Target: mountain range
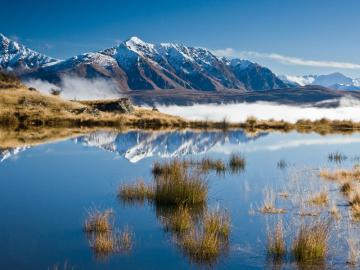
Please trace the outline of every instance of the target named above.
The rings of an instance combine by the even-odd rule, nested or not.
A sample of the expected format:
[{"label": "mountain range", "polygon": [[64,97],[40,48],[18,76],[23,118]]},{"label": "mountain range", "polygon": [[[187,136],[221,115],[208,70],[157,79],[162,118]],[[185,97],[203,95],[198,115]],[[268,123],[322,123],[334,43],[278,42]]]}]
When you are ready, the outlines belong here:
[{"label": "mountain range", "polygon": [[220,91],[226,89],[232,89],[240,92],[249,91],[258,91],[285,88],[291,85],[282,81],[269,69],[260,65],[246,60],[221,58],[214,55],[211,51],[204,48],[189,47],[180,44],[168,43],[153,44],[145,42],[135,36],[111,48],[79,55],[63,60],[59,60],[34,51],[0,34],[0,70],[13,72],[25,79],[42,79],[58,85],[61,81],[62,77],[67,75],[88,78],[104,78],[114,80],[121,91],[138,90],[171,89],[188,89],[206,91]]},{"label": "mountain range", "polygon": [[288,76],[284,75],[279,77],[285,82],[289,84],[293,83],[298,86],[313,85],[317,85],[326,87],[332,89],[338,90],[355,91],[360,90],[360,78],[356,79],[353,79],[342,74],[342,73],[337,72],[325,75],[316,75],[294,76]]}]

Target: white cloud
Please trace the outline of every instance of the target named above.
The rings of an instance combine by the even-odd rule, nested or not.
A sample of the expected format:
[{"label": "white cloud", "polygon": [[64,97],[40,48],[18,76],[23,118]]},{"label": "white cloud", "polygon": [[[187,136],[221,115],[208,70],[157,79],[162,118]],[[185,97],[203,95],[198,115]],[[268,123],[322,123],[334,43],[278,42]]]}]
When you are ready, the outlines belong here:
[{"label": "white cloud", "polygon": [[275,53],[263,53],[251,51],[237,51],[232,48],[224,48],[226,49],[213,50],[213,53],[218,56],[230,57],[249,58],[268,59],[287,65],[293,65],[315,67],[337,68],[348,69],[360,69],[360,64],[346,62],[328,61],[321,61],[304,59],[296,57],[287,56]]},{"label": "white cloud", "polygon": [[273,103],[269,102],[241,103],[228,104],[224,105],[219,104],[195,104],[191,106],[186,106],[170,105],[171,106],[160,105],[156,106],[160,111],[168,114],[175,115],[191,120],[202,120],[221,121],[225,119],[230,122],[240,122],[245,121],[248,117],[253,116],[262,120],[268,120],[272,119],[279,120],[284,120],[293,123],[300,119],[305,119],[316,120],[326,118],[333,120],[347,120],[360,121],[359,108],[359,101],[348,98],[343,98],[339,100],[340,106],[332,108],[322,107],[323,108],[309,106],[305,107]]},{"label": "white cloud", "polygon": [[112,80],[106,79],[97,78],[93,79],[88,79],[72,76],[63,76],[59,85],[59,86],[50,83],[39,79],[32,79],[24,82],[28,86],[34,87],[44,93],[49,93],[53,89],[61,89],[61,97],[65,99],[87,100],[117,98],[122,97],[116,84]]}]

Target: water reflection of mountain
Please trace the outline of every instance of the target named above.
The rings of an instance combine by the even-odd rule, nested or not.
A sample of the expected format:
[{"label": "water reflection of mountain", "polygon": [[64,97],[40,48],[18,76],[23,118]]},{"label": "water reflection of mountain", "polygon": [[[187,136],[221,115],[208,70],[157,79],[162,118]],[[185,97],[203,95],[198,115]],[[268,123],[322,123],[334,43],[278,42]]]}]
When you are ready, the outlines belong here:
[{"label": "water reflection of mountain", "polygon": [[176,157],[191,154],[206,153],[215,146],[227,144],[236,145],[250,141],[268,134],[264,132],[253,135],[248,135],[240,130],[236,130],[224,132],[214,131],[207,131],[199,132],[186,130],[188,131],[159,131],[155,132],[137,131],[133,131],[124,133],[110,132],[95,132],[75,139],[75,143],[80,143],[86,146],[97,147],[104,149],[108,151],[115,152],[132,162],[137,162],[145,158],[153,156],[164,157]]},{"label": "water reflection of mountain", "polygon": [[30,147],[23,146],[25,147],[6,148],[0,148],[0,162],[6,161],[5,160],[18,155],[20,152],[24,151]]}]

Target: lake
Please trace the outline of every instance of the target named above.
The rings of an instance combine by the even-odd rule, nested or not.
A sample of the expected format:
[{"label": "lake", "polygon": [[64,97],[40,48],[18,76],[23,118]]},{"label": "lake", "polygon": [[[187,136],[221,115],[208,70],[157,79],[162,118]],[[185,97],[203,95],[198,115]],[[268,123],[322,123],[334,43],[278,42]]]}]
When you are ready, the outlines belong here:
[{"label": "lake", "polygon": [[[346,198],[340,193],[337,182],[320,179],[319,169],[350,168],[360,161],[360,134],[345,135],[337,134],[331,135],[267,132],[248,134],[240,130],[218,131],[129,131],[121,133],[109,131],[99,131],[74,138],[34,145],[0,149],[0,211],[2,215],[0,225],[0,264],[3,269],[193,269],[201,268],[232,269],[282,269],[298,269],[290,251],[293,239],[301,223],[321,217],[329,220],[330,232],[326,261],[316,268],[344,269],[348,267],[347,260],[349,248],[347,239],[359,237],[359,223],[352,220]],[[162,162],[175,158],[198,160],[206,156],[227,162],[232,153],[242,154],[246,161],[246,168],[236,173],[229,172],[219,173],[211,171],[205,175],[208,186],[207,209],[224,209],[230,217],[230,233],[227,248],[211,264],[194,261],[176,243],[174,234],[163,227],[161,212],[150,202],[130,204],[119,200],[117,193],[121,185],[132,183],[142,178],[146,184],[152,182],[152,165],[157,161]],[[88,237],[82,230],[88,211],[93,208],[113,210],[113,225],[120,229],[126,227],[133,233],[132,249],[125,252],[118,252],[99,258],[90,246]],[[287,251],[282,262],[272,262],[266,251],[268,230],[280,219],[284,222]],[[261,211],[266,194],[274,196],[275,205],[286,212],[281,214],[268,214]],[[329,203],[324,206],[309,205],[305,199],[321,190],[329,194]],[[334,204],[339,210],[341,218],[334,219],[329,212]],[[328,156],[332,153],[341,153],[343,158],[335,160]]]}]

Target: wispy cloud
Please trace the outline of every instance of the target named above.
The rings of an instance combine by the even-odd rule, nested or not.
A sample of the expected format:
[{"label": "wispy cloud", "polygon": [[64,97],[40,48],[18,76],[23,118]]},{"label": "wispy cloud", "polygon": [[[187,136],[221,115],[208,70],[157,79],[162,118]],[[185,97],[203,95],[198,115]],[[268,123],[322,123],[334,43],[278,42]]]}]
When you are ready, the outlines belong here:
[{"label": "wispy cloud", "polygon": [[224,48],[226,49],[213,50],[213,53],[218,56],[231,57],[263,59],[267,59],[271,60],[287,65],[293,65],[315,67],[340,68],[341,69],[360,69],[360,64],[353,63],[347,62],[327,61],[323,61],[304,59],[298,57],[294,57],[282,55],[277,53],[263,53],[251,51],[237,51],[232,48]]}]

